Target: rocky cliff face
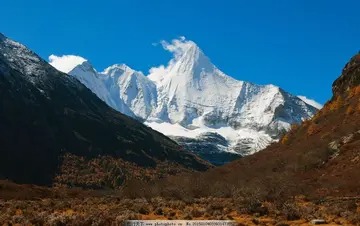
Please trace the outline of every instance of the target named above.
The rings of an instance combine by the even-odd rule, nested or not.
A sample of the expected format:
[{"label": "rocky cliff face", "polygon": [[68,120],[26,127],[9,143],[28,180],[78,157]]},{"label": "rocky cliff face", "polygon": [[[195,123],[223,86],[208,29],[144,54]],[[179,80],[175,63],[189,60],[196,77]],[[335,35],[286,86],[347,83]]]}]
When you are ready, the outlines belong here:
[{"label": "rocky cliff face", "polygon": [[360,85],[360,54],[356,54],[358,55],[353,56],[350,60],[345,66],[340,77],[334,81],[332,88],[332,89],[334,96],[337,96],[348,91],[352,88],[358,85]]}]

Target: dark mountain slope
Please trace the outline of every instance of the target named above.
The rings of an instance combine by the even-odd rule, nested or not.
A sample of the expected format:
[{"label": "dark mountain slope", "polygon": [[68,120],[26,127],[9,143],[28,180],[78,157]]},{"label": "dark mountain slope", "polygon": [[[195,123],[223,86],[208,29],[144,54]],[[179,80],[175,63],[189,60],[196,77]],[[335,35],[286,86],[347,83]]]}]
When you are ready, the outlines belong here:
[{"label": "dark mountain slope", "polygon": [[178,145],[168,138],[136,121],[111,109],[88,89],[75,79],[56,70],[35,54],[22,45],[11,40],[0,34],[0,176],[22,183],[51,184],[61,165],[63,155],[67,152],[87,158],[94,158],[100,155],[107,155],[137,164],[143,167],[154,167],[161,161],[173,163],[181,167],[199,170],[207,169],[209,165],[188,152],[182,151]]}]

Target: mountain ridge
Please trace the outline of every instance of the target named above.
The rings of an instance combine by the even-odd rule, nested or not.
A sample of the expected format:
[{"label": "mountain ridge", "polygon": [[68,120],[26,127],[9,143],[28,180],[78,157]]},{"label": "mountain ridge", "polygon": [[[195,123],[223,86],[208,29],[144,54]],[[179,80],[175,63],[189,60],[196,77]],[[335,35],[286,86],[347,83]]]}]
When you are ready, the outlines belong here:
[{"label": "mountain ridge", "polygon": [[[216,132],[230,142],[229,147],[223,150],[241,155],[250,154],[260,150],[279,138],[280,134],[289,129],[291,124],[298,123],[311,117],[318,109],[308,104],[299,98],[290,94],[275,85],[258,85],[248,82],[237,80],[220,71],[194,42],[181,38],[170,43],[162,42],[164,48],[172,53],[174,57],[167,65],[151,69],[148,76],[129,68],[132,73],[138,75],[136,81],[124,83],[122,78],[127,74],[120,75],[118,80],[112,80],[112,84],[107,86],[117,86],[116,91],[111,93],[112,101],[105,101],[115,109],[133,117],[137,117],[150,127],[176,139],[177,129],[184,131],[190,131],[190,133],[182,133],[189,138],[194,138],[208,132]],[[69,74],[75,76],[89,77],[94,76],[90,73],[79,75],[74,68]],[[112,102],[119,102],[118,106],[112,106]],[[109,74],[102,72],[102,76],[109,77]],[[104,78],[96,81],[102,84]],[[263,140],[264,144],[259,145],[258,141]],[[97,94],[96,89],[91,90]],[[247,132],[241,130],[252,130]]]}]

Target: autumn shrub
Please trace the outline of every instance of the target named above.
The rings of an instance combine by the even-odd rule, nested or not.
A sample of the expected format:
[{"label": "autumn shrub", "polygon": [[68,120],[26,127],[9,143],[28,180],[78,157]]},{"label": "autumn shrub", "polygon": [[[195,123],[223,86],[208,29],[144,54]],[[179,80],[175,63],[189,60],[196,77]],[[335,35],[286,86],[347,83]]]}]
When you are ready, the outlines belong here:
[{"label": "autumn shrub", "polygon": [[280,140],[281,144],[286,145],[289,143],[289,136],[290,135],[286,134],[281,138],[281,142]]},{"label": "autumn shrub", "polygon": [[154,213],[157,215],[163,215],[163,213],[164,213],[162,208],[160,207],[158,207],[155,211]]},{"label": "autumn shrub", "polygon": [[284,145],[288,145],[290,142],[290,138],[293,137],[300,127],[300,125],[296,124],[292,124],[289,131],[283,135],[281,139],[280,138],[280,143]]},{"label": "autumn shrub", "polygon": [[172,210],[169,211],[164,215],[170,218],[172,218],[176,216],[176,212]]},{"label": "autumn shrub", "polygon": [[321,131],[320,126],[317,124],[314,123],[310,124],[310,125],[307,130],[307,135],[310,136],[315,134]]},{"label": "autumn shrub", "polygon": [[168,203],[169,207],[173,209],[184,209],[186,205],[182,200],[169,200]]},{"label": "autumn shrub", "polygon": [[194,218],[198,218],[203,216],[206,210],[205,209],[199,208],[194,207],[194,208],[191,209],[191,214]]},{"label": "autumn shrub", "polygon": [[290,226],[290,225],[284,222],[279,222],[281,223],[277,223],[276,226]]},{"label": "autumn shrub", "polygon": [[348,97],[350,98],[356,96],[358,96],[360,93],[360,86],[359,85],[352,88],[348,91]]},{"label": "autumn shrub", "polygon": [[331,132],[329,131],[327,132],[323,132],[320,138],[322,140],[324,140],[330,137],[331,136]]},{"label": "autumn shrub", "polygon": [[192,217],[191,213],[186,213],[183,217],[183,219],[188,220],[192,220],[193,219],[193,215]]},{"label": "autumn shrub", "polygon": [[213,199],[209,204],[208,202],[209,207],[214,210],[220,210],[222,211],[226,206],[225,202],[221,201],[218,200],[220,199]]},{"label": "autumn shrub", "polygon": [[344,102],[342,97],[340,95],[338,96],[327,105],[329,106],[325,106],[331,111],[335,111],[338,110],[342,105],[343,107]]},{"label": "autumn shrub", "polygon": [[126,184],[122,189],[122,193],[121,193],[124,197],[132,199],[137,198],[146,197],[149,192],[149,190],[147,189],[145,189],[145,184],[143,181],[136,179],[132,179],[134,180],[129,180]]},{"label": "autumn shrub", "polygon": [[141,214],[145,215],[149,214],[150,211],[148,207],[146,206],[141,206],[137,212]]},{"label": "autumn shrub", "polygon": [[346,115],[351,115],[355,112],[354,108],[350,105],[349,105],[346,110]]},{"label": "autumn shrub", "polygon": [[352,213],[356,213],[357,209],[358,208],[355,200],[350,200],[348,201],[341,201],[329,204],[329,205],[327,208],[327,212],[332,215],[340,217],[344,214],[344,212]]},{"label": "autumn shrub", "polygon": [[354,214],[349,216],[347,219],[349,222],[350,223],[354,225],[360,225],[360,214],[359,212],[355,212]]},{"label": "autumn shrub", "polygon": [[281,212],[287,220],[292,221],[297,220],[301,218],[301,214],[299,208],[295,203],[291,202],[286,202],[282,207]]},{"label": "autumn shrub", "polygon": [[241,213],[253,214],[258,213],[262,215],[264,215],[268,212],[267,208],[262,205],[262,204],[265,200],[265,196],[264,195],[260,190],[261,189],[253,189],[249,188],[251,189],[243,189],[238,193],[236,198],[235,199],[236,202],[240,204],[240,206],[238,206],[238,211]]},{"label": "autumn shrub", "polygon": [[300,125],[298,124],[292,124],[291,127],[290,131],[293,133],[295,133],[300,127]]},{"label": "autumn shrub", "polygon": [[233,194],[233,190],[237,187],[232,184],[222,181],[217,181],[209,188],[209,192],[206,196],[220,197],[223,198],[231,198]]},{"label": "autumn shrub", "polygon": [[126,220],[137,220],[142,218],[137,214],[131,211],[127,210],[117,215],[114,220],[115,225],[123,225]]},{"label": "autumn shrub", "polygon": [[261,224],[260,223],[259,219],[255,218],[254,218],[251,220],[253,224],[257,225]]},{"label": "autumn shrub", "polygon": [[313,149],[309,150],[305,153],[297,158],[296,166],[295,167],[297,171],[307,171],[319,168],[320,167],[327,161],[328,161],[333,152],[333,151],[327,148],[320,148],[316,149]]},{"label": "autumn shrub", "polygon": [[322,118],[320,117],[323,116],[323,111],[321,110],[319,110],[311,119],[312,122],[316,122],[320,119],[318,118]]}]

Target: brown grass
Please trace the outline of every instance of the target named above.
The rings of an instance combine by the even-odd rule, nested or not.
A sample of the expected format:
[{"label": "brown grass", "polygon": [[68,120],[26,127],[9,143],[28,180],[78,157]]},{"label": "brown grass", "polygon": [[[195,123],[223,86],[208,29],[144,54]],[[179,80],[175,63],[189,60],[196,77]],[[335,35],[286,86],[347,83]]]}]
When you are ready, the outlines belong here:
[{"label": "brown grass", "polygon": [[[44,197],[40,198],[36,195],[31,199],[9,200],[0,199],[0,221],[2,224],[41,225],[121,225],[124,220],[133,219],[162,219],[231,220],[236,220],[239,224],[248,225],[306,225],[311,219],[318,218],[322,218],[333,224],[340,223],[343,225],[355,225],[360,223],[359,218],[359,203],[353,200],[339,201],[334,202],[329,200],[321,204],[316,204],[307,201],[300,197],[295,199],[294,202],[286,202],[281,205],[279,203],[259,202],[259,198],[254,194],[250,197],[242,197],[239,203],[240,198],[221,198],[211,197],[194,199],[190,204],[182,200],[168,199],[158,197],[147,199],[143,198],[129,199],[114,194],[110,194],[103,196],[94,196],[87,194],[85,198],[83,193],[78,193],[77,196],[70,197],[66,196],[67,192],[64,192],[62,196],[55,198]],[[255,203],[254,208],[248,207]]]}]

